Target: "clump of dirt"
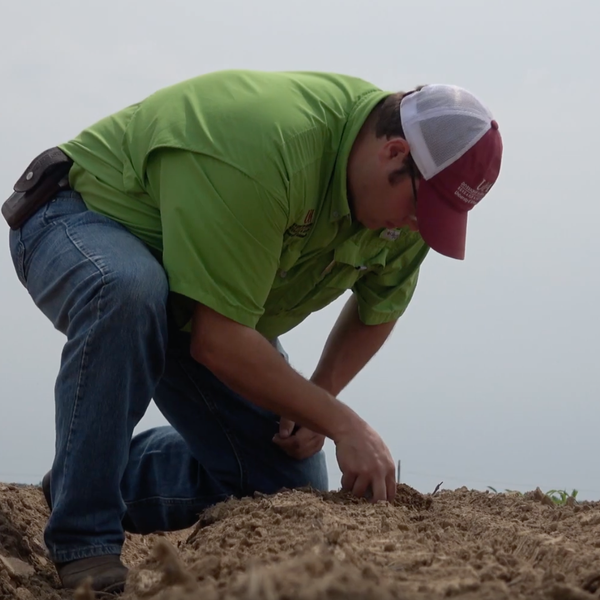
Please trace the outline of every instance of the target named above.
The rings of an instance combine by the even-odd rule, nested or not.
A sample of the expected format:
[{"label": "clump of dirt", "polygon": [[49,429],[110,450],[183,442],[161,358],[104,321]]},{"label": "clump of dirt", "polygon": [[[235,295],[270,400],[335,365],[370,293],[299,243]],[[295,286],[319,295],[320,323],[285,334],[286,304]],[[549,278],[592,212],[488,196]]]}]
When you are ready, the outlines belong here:
[{"label": "clump of dirt", "polygon": [[[311,490],[285,490],[276,495],[227,500],[205,511],[193,529],[168,535],[128,536],[123,559],[132,569],[123,600],[370,600],[415,600],[454,597],[490,600],[519,598],[573,600],[600,598],[600,503],[582,503],[557,508],[536,491],[522,496],[470,491],[465,488],[426,496],[405,485],[399,485],[394,503],[373,504],[341,492],[318,493]],[[0,486],[0,598],[73,599],[70,593],[60,589],[52,567],[44,553],[42,530],[48,515],[39,487]],[[86,600],[91,595],[81,590],[78,600]]]}]

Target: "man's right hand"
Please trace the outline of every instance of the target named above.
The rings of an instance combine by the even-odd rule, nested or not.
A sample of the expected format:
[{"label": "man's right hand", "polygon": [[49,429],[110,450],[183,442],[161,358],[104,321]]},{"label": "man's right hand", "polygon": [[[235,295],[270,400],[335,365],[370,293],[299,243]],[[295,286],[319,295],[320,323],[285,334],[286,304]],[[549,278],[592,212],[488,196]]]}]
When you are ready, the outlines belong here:
[{"label": "man's right hand", "polygon": [[374,502],[387,500],[391,502],[395,499],[396,487],[395,465],[389,450],[379,435],[366,423],[362,421],[362,425],[340,435],[335,439],[337,460],[342,474],[342,489],[349,491],[359,497],[367,496]]}]

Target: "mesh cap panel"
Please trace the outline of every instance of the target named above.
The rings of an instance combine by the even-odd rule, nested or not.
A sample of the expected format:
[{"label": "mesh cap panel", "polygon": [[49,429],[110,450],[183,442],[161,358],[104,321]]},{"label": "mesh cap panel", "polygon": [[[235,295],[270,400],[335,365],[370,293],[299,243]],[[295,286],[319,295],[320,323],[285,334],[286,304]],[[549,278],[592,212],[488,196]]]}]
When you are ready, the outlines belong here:
[{"label": "mesh cap panel", "polygon": [[474,139],[478,138],[486,129],[486,124],[482,122],[480,118],[462,114],[436,116],[424,120],[419,123],[423,138],[433,161],[438,168],[465,152],[465,149],[471,146]]},{"label": "mesh cap panel", "polygon": [[441,110],[448,112],[458,110],[462,112],[471,112],[477,115],[482,115],[482,106],[479,100],[465,90],[459,89],[453,89],[450,94],[447,87],[432,86],[430,93],[424,94],[419,94],[417,102],[417,113],[421,114],[428,111]]},{"label": "mesh cap panel", "polygon": [[473,94],[459,87],[437,84],[426,86],[418,92],[409,95],[401,102],[401,117],[405,133],[410,144],[413,157],[420,171],[427,180],[432,177],[460,158],[482,138],[489,129],[492,118],[490,112]]}]

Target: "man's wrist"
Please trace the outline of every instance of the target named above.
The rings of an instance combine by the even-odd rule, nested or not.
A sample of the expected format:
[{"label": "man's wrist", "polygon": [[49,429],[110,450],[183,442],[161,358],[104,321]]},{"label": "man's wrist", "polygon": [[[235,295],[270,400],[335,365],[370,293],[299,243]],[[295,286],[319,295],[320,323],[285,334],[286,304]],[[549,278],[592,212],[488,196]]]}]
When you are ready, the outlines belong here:
[{"label": "man's wrist", "polygon": [[336,404],[336,417],[329,423],[327,436],[335,442],[340,438],[361,427],[364,422],[352,409],[336,398],[339,391],[334,380],[331,376],[331,370],[316,370],[310,378],[310,382],[327,392],[328,394]]},{"label": "man's wrist", "polygon": [[336,399],[338,406],[336,417],[329,426],[330,432],[329,436],[336,445],[341,438],[352,434],[352,432],[362,429],[365,424],[362,418],[349,407]]}]

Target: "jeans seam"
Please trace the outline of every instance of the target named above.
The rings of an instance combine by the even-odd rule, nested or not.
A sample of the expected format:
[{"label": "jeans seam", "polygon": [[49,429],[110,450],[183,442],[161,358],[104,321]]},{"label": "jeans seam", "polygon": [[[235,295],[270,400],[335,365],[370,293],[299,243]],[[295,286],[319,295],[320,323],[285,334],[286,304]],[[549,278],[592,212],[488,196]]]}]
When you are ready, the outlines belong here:
[{"label": "jeans seam", "polygon": [[19,230],[19,240],[17,244],[17,256],[16,265],[17,275],[24,286],[26,286],[25,267],[25,246],[22,240],[22,236]]},{"label": "jeans seam", "polygon": [[200,502],[204,502],[208,499],[217,499],[231,496],[229,494],[221,493],[219,494],[213,494],[201,496],[197,496],[193,498],[178,498],[159,496],[154,496],[132,501],[125,501],[126,507],[142,507],[147,504],[153,505],[154,504],[180,506],[192,506]]},{"label": "jeans seam", "polygon": [[235,434],[228,428],[227,428],[219,417],[218,413],[215,409],[216,405],[209,394],[201,389],[196,383],[195,379],[191,375],[182,360],[178,357],[177,359],[182,369],[185,373],[196,389],[198,393],[221,428],[228,440],[237,462],[240,470],[240,489],[243,493],[247,486],[247,469],[244,461],[241,455],[238,451],[235,443],[236,439]]},{"label": "jeans seam", "polygon": [[[79,367],[79,375],[75,395],[75,403],[69,426],[69,430],[65,446],[65,455],[64,470],[66,470],[71,449],[71,442],[75,422],[77,418],[83,384],[82,381],[84,377],[83,373],[86,369],[88,363],[89,347],[96,329],[94,324],[87,333],[82,354],[81,363]],[[66,236],[80,253],[97,268],[101,275],[101,288],[97,298],[96,323],[100,320],[102,312],[101,305],[106,285],[106,274],[102,268],[92,257],[90,257],[70,234],[68,225],[63,221],[59,222],[64,226]]]},{"label": "jeans seam", "polygon": [[100,545],[88,546],[82,549],[78,549],[77,551],[65,550],[57,551],[53,548],[49,549],[51,558],[55,563],[68,562],[81,559],[112,554],[121,554],[121,549],[118,545],[112,544],[104,544]]},{"label": "jeans seam", "polygon": [[77,200],[82,202],[81,196],[76,192],[59,192],[46,203],[41,210],[41,215],[43,223],[48,226],[55,226],[62,224],[68,227],[68,226],[65,222],[65,218],[74,213],[69,213],[60,217],[52,218],[48,218],[48,212],[53,204],[58,200]]},{"label": "jeans seam", "polygon": [[67,228],[67,224],[65,222],[62,218],[52,219],[48,218],[48,211],[51,205],[55,199],[53,198],[47,202],[43,209],[42,215],[42,220],[45,226],[54,226],[61,225],[65,226],[65,230]]}]

